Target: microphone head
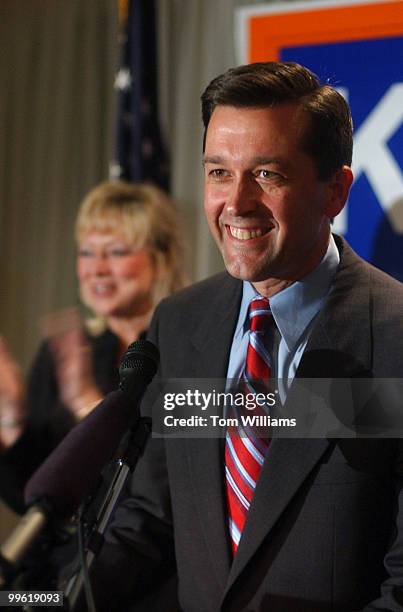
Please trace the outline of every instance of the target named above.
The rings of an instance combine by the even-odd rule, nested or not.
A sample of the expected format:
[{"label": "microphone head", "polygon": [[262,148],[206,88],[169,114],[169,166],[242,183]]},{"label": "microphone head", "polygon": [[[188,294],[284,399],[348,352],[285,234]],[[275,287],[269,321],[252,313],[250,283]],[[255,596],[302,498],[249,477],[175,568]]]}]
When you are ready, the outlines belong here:
[{"label": "microphone head", "polygon": [[122,358],[119,368],[120,383],[119,388],[125,393],[136,394],[136,389],[139,377],[146,385],[152,380],[158,368],[159,362],[159,352],[157,348],[152,342],[145,340],[138,340],[129,345],[125,353]]}]

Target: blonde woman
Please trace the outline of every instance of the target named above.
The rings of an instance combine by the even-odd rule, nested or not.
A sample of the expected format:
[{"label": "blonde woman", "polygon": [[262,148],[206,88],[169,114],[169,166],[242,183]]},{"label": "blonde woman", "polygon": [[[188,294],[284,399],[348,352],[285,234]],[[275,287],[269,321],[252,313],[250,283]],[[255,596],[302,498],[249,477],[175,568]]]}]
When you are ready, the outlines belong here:
[{"label": "blonde woman", "polygon": [[118,362],[128,344],[144,336],[156,305],[161,299],[184,286],[185,278],[183,263],[183,234],[174,203],[155,186],[114,181],[101,183],[85,197],[78,212],[75,231],[77,247],[77,274],[82,301],[93,314],[82,326],[77,310],[72,310],[48,317],[45,325],[47,340],[43,343],[33,364],[26,389],[4,342],[0,344],[0,407],[0,496],[17,511],[22,510],[22,492],[25,482],[36,468],[74,425],[89,413],[105,394],[118,386]]}]

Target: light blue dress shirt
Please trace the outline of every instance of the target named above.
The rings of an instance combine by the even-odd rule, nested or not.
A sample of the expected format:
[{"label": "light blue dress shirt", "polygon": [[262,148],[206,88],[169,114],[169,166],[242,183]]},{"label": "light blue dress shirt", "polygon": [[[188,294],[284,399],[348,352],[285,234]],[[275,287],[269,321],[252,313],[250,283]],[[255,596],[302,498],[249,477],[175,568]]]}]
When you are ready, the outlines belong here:
[{"label": "light blue dress shirt", "polygon": [[[280,397],[283,403],[288,390],[294,377],[303,353],[307,344],[314,321],[322,306],[331,288],[334,276],[340,260],[339,253],[332,236],[326,253],[316,268],[306,276],[270,298],[270,305],[273,316],[281,337],[278,347],[278,353],[276,361]],[[241,375],[245,364],[249,332],[249,326],[248,310],[250,302],[259,295],[250,282],[244,280],[242,298],[238,320],[233,338],[227,374],[227,379],[238,379]]]}]

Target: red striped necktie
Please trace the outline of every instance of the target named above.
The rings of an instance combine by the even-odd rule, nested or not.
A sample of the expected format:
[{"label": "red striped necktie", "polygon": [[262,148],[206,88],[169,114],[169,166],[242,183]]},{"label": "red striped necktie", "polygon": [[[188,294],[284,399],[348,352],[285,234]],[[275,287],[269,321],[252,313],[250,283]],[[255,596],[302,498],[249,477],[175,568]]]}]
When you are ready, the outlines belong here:
[{"label": "red striped necktie", "polygon": [[[226,485],[229,525],[233,554],[236,553],[245,523],[256,485],[270,442],[269,437],[261,437],[252,426],[243,426],[238,414],[238,427],[228,427],[226,435],[225,458]],[[265,383],[267,389],[272,370],[269,355],[263,341],[264,334],[268,331],[272,318],[268,299],[259,297],[252,300],[249,307],[250,329],[245,368],[240,381],[243,393],[256,393],[256,383]],[[263,407],[255,406],[251,413],[256,416],[265,414]]]}]

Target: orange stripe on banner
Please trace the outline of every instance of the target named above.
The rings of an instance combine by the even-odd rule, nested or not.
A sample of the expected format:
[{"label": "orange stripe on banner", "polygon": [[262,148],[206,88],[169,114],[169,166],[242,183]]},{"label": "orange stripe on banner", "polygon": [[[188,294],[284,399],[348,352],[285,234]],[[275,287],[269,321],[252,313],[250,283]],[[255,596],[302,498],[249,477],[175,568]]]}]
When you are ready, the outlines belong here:
[{"label": "orange stripe on banner", "polygon": [[130,0],[118,0],[118,9],[119,23],[121,26],[125,24],[127,22],[128,18],[128,13],[129,9],[128,2]]},{"label": "orange stripe on banner", "polygon": [[367,39],[397,36],[403,34],[403,1],[378,4],[355,5],[338,8],[327,8],[308,10],[298,12],[257,16],[251,18],[249,22],[249,62],[273,60],[279,60],[281,48],[319,43],[349,42]]}]

